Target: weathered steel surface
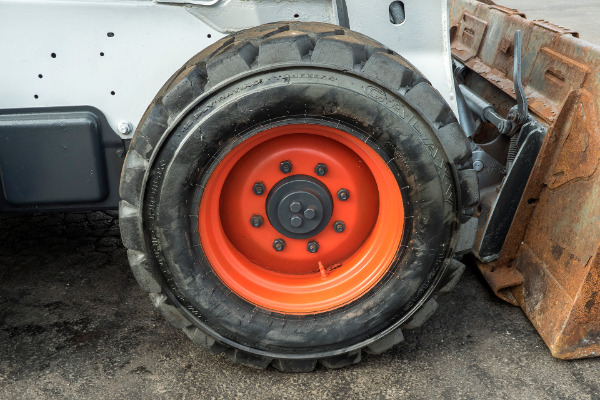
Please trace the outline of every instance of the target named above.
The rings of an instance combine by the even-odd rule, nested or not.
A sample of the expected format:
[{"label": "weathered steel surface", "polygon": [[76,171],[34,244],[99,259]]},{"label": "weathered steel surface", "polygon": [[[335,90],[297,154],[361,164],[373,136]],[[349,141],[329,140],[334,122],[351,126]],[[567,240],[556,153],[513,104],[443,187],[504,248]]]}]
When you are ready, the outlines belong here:
[{"label": "weathered steel surface", "polygon": [[530,21],[517,11],[472,0],[450,0],[450,9],[454,35],[452,49],[454,56],[483,78],[473,82],[474,90],[505,112],[514,101],[512,76],[513,38],[515,30],[523,30],[523,76],[530,112],[549,129],[498,260],[489,264],[479,263],[480,270],[498,296],[514,304],[520,305],[535,326],[555,357],[566,359],[600,356],[600,174],[598,168],[600,161],[600,133],[598,123],[600,104],[600,47],[579,40],[577,32],[542,21]]}]

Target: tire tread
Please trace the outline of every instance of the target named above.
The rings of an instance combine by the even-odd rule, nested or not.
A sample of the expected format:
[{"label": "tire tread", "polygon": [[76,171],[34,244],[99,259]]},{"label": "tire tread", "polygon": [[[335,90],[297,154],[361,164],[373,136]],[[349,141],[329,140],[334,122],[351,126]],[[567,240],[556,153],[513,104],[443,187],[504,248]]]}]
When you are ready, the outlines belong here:
[{"label": "tire tread", "polygon": [[[311,372],[318,363],[327,368],[338,368],[361,362],[362,351],[378,354],[388,350],[405,339],[402,329],[397,328],[361,350],[354,350],[336,357],[304,360],[288,359],[271,359],[233,348],[219,342],[192,323],[161,290],[160,277],[146,247],[142,230],[142,217],[139,209],[149,160],[164,132],[188,104],[208,89],[239,74],[250,71],[254,68],[289,60],[328,65],[348,71],[357,71],[409,99],[436,127],[438,137],[450,160],[451,167],[463,180],[457,190],[470,207],[475,200],[473,181],[469,172],[461,172],[471,155],[470,145],[451,110],[441,96],[419,72],[406,61],[383,46],[347,29],[318,23],[291,23],[287,24],[271,24],[244,31],[224,39],[195,56],[166,83],[146,112],[133,140],[125,162],[121,186],[120,219],[122,236],[134,274],[142,289],[147,292],[158,311],[170,324],[179,329],[192,341],[216,354],[225,353],[234,362],[255,368],[265,368],[270,365],[283,372]],[[455,251],[464,252],[472,247],[477,223],[476,218],[469,218],[460,226]],[[437,291],[443,293],[455,286],[465,266],[451,258]],[[402,327],[410,329],[420,326],[431,316],[437,307],[436,301],[431,297]]]}]

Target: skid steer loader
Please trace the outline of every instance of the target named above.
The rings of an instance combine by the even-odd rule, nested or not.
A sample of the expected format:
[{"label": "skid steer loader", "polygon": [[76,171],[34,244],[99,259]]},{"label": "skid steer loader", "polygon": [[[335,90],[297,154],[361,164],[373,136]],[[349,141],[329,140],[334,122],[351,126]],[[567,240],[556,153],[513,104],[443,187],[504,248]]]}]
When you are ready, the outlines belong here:
[{"label": "skid steer loader", "polygon": [[318,363],[332,369],[360,362],[363,352],[378,354],[403,341],[405,331],[419,327],[436,311],[438,298],[456,285],[468,261],[476,266],[500,298],[522,307],[557,358],[595,357],[600,349],[599,175],[600,139],[598,128],[600,49],[578,39],[577,33],[544,21],[528,21],[522,13],[482,0],[314,0],[306,1],[216,0],[0,0],[1,65],[0,94],[0,212],[11,213],[109,209],[118,207],[121,232],[134,276],[161,315],[191,340],[214,353],[224,353],[237,363],[263,369],[269,365],[286,372],[312,371]]}]

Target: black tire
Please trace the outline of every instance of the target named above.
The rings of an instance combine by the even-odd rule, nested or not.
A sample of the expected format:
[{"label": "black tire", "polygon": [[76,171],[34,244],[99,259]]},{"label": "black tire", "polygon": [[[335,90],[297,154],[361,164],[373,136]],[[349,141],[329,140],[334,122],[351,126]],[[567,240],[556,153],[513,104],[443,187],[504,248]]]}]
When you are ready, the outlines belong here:
[{"label": "black tire", "polygon": [[[215,353],[225,353],[236,363],[261,368],[271,365],[284,372],[311,371],[318,362],[331,369],[360,362],[362,352],[381,353],[403,340],[402,328],[417,328],[438,308],[433,296],[451,290],[465,268],[455,257],[471,249],[478,220],[469,216],[478,199],[477,178],[471,167],[469,143],[447,104],[415,68],[394,52],[364,36],[336,26],[317,23],[280,23],[260,26],[223,39],[188,61],[163,87],[146,112],[131,143],[121,179],[120,225],[133,273],[161,314],[193,341]],[[368,293],[341,308],[307,316],[288,315],[260,309],[232,293],[212,271],[199,243],[197,210],[202,194],[202,185],[227,149],[265,126],[286,124],[290,121],[307,121],[336,126],[366,141],[384,157],[395,171],[405,204],[405,233],[395,261],[383,279]]]}]

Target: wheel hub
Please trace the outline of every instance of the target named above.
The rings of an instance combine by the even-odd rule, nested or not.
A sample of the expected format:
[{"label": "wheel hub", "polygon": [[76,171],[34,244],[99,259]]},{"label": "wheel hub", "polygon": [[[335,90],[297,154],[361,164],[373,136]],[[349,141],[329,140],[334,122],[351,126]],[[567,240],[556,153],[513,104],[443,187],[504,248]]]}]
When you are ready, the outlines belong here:
[{"label": "wheel hub", "polygon": [[398,183],[387,162],[364,141],[342,130],[322,125],[301,123],[270,127],[244,140],[220,160],[204,189],[199,209],[199,230],[202,246],[214,271],[231,290],[246,300],[263,308],[289,314],[303,314],[335,309],[357,298],[372,288],[387,271],[397,253],[403,230],[403,203]]},{"label": "wheel hub", "polygon": [[279,181],[270,191],[266,203],[267,214],[270,222],[279,233],[293,239],[305,239],[316,235],[322,231],[330,221],[333,210],[333,199],[329,190],[323,183],[312,177],[305,175],[293,175]]}]

